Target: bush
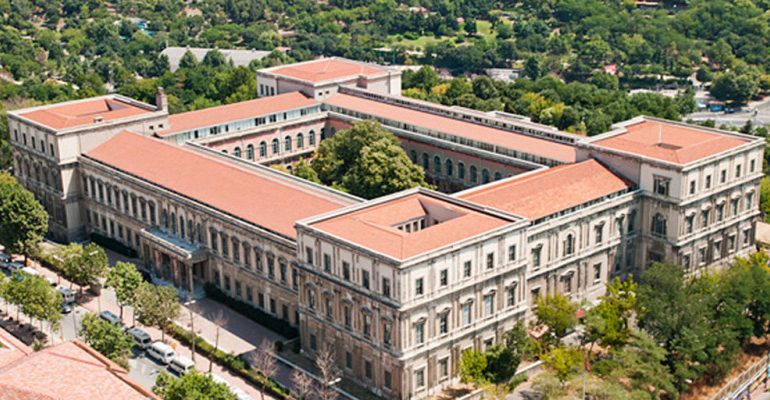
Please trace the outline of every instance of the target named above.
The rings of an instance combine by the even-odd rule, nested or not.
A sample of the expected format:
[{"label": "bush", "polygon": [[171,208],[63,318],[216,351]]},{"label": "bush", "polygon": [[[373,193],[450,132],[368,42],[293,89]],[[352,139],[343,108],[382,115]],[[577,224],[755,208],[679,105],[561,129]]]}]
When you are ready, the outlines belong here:
[{"label": "bush", "polygon": [[[214,346],[209,343],[199,336],[195,336],[196,352],[216,362],[234,374],[239,376],[278,399],[291,399],[290,391],[277,382],[264,376],[258,371],[251,369],[247,362],[230,353],[226,353],[220,349],[215,350]],[[189,346],[192,344],[192,333],[173,323],[169,330],[169,334],[184,345]]]},{"label": "bush", "polygon": [[205,283],[204,288],[205,292],[208,297],[217,301],[237,311],[245,316],[283,336],[289,338],[295,338],[299,336],[298,328],[292,326],[286,321],[275,317],[246,303],[230,297],[214,285],[210,283]]},{"label": "bush", "polygon": [[517,387],[528,380],[528,375],[524,373],[518,375],[514,375],[509,381],[506,386],[506,388],[509,392],[513,392],[515,389]]}]

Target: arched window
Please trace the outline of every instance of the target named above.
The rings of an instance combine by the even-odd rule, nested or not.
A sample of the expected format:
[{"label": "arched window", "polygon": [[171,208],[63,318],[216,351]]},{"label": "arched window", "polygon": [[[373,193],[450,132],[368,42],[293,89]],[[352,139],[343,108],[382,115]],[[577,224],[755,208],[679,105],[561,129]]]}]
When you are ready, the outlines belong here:
[{"label": "arched window", "polygon": [[195,233],[194,228],[194,224],[192,220],[190,219],[189,218],[187,225],[187,236],[190,242],[194,241]]},{"label": "arched window", "polygon": [[434,169],[435,173],[439,174],[441,173],[442,165],[441,160],[439,156],[434,156]]},{"label": "arched window", "polygon": [[161,215],[161,221],[162,225],[166,228],[168,228],[168,217],[167,210],[163,209]]},{"label": "arched window", "polygon": [[254,158],[254,148],[253,144],[249,144],[248,146],[247,144],[246,156],[248,160],[253,160]]},{"label": "arched window", "polygon": [[482,170],[482,183],[488,183],[490,180],[490,174],[489,172],[486,168]]},{"label": "arched window", "polygon": [[259,147],[259,156],[262,157],[266,157],[267,155],[267,145],[265,141],[261,141]]},{"label": "arched window", "polygon": [[298,133],[296,137],[296,141],[297,141],[296,147],[301,150],[304,146],[304,136],[302,133]]},{"label": "arched window", "polygon": [[574,236],[570,233],[566,237],[564,241],[564,255],[571,255],[574,253],[575,247],[575,240]]},{"label": "arched window", "polygon": [[423,153],[422,156],[422,165],[424,170],[427,171],[429,170],[429,157],[427,153]]},{"label": "arched window", "polygon": [[290,151],[292,150],[292,139],[290,136],[286,136],[284,139],[285,145],[285,151],[289,152]]},{"label": "arched window", "polygon": [[233,155],[236,157],[240,158],[241,156],[241,149],[240,147],[236,147],[233,151]]},{"label": "arched window", "polygon": [[274,138],[272,141],[272,152],[274,155],[279,153],[280,143],[278,138]]},{"label": "arched window", "polygon": [[315,144],[315,133],[312,129],[309,133],[308,141],[310,146],[314,146]]},{"label": "arched window", "polygon": [[494,180],[497,180],[495,181],[502,179],[502,176],[500,172],[495,172],[494,176]]},{"label": "arched window", "polygon": [[417,152],[415,150],[411,150],[410,153],[410,158],[413,163],[417,163]]},{"label": "arched window", "polygon": [[186,236],[185,233],[185,224],[184,217],[180,215],[179,218],[179,225],[180,237],[183,238]]},{"label": "arched window", "polygon": [[465,166],[463,162],[458,162],[457,171],[457,175],[459,179],[464,180],[465,178]]},{"label": "arched window", "polygon": [[453,174],[453,164],[451,160],[447,159],[445,162],[445,173],[446,175],[451,177]]},{"label": "arched window", "polygon": [[176,217],[174,212],[171,212],[170,217],[171,226],[171,230],[173,234],[176,234]]},{"label": "arched window", "polygon": [[652,220],[652,233],[661,236],[665,236],[667,232],[666,221],[665,217],[661,213],[656,213]]},{"label": "arched window", "polygon": [[476,166],[473,166],[473,164],[470,168],[470,182],[473,183],[477,183],[478,179]]}]

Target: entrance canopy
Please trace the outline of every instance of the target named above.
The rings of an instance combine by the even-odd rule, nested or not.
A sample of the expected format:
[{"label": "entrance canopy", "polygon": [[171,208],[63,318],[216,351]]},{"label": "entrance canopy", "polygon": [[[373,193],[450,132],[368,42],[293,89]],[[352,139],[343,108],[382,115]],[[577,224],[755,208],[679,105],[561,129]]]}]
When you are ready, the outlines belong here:
[{"label": "entrance canopy", "polygon": [[178,260],[184,263],[189,264],[195,263],[203,261],[207,258],[207,250],[200,246],[183,240],[173,235],[162,231],[156,228],[142,229],[141,234],[144,238],[159,248],[176,256]]}]

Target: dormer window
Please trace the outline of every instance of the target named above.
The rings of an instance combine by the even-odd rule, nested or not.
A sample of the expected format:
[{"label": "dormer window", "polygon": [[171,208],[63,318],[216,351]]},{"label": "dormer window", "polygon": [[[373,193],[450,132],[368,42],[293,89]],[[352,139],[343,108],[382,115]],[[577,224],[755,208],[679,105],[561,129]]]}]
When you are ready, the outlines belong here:
[{"label": "dormer window", "polygon": [[660,177],[656,176],[654,179],[654,192],[659,195],[665,196],[669,196],[670,179],[665,177]]}]

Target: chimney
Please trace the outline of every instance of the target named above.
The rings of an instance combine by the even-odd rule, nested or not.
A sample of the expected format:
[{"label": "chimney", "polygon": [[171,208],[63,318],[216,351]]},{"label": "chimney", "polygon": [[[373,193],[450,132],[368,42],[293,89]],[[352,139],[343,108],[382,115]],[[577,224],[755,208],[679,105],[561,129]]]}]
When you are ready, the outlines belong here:
[{"label": "chimney", "polygon": [[156,110],[161,111],[168,111],[168,109],[167,98],[163,88],[161,87],[157,87],[156,96]]}]

